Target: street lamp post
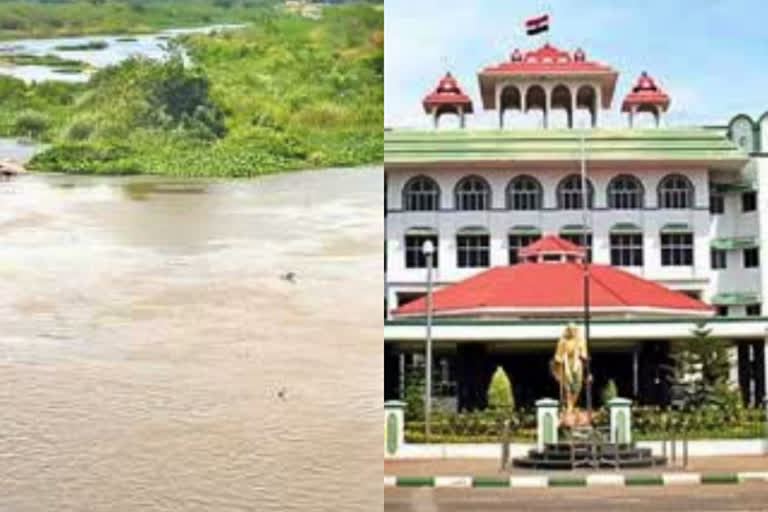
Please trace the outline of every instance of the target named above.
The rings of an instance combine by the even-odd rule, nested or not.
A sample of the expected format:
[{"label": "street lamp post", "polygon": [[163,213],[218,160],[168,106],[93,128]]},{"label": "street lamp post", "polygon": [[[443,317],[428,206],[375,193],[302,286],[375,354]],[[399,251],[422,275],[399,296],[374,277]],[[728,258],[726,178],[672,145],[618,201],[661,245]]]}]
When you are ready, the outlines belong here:
[{"label": "street lamp post", "polygon": [[422,252],[426,259],[427,273],[426,317],[426,350],[425,357],[426,359],[425,368],[425,437],[428,443],[430,439],[431,429],[430,423],[432,390],[432,338],[431,334],[432,320],[432,280],[433,258],[435,250],[433,242],[428,239],[423,243]]},{"label": "street lamp post", "polygon": [[591,356],[589,351],[590,339],[590,295],[588,231],[589,191],[586,166],[585,137],[583,128],[580,142],[581,156],[581,175],[583,228],[582,235],[582,245],[584,250],[583,269],[583,289],[584,295],[583,299],[584,329],[585,342],[587,346],[587,356],[585,362],[586,384],[586,406],[590,419],[590,424],[592,420],[592,404],[593,400],[592,391]]}]

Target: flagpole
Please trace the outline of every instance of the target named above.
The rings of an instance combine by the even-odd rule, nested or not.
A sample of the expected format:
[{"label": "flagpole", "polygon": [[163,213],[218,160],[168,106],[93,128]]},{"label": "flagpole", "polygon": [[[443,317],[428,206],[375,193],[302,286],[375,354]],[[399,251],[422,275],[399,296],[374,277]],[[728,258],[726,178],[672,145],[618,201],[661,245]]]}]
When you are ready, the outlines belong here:
[{"label": "flagpole", "polygon": [[589,192],[586,171],[585,131],[582,125],[580,137],[580,152],[582,199],[582,214],[583,220],[582,229],[582,247],[584,248],[583,269],[583,285],[584,295],[583,299],[584,329],[585,343],[587,348],[587,352],[585,361],[586,385],[586,406],[589,416],[590,424],[592,421],[592,385],[589,342],[590,342],[590,284],[589,279],[590,273],[588,257],[589,253],[588,240],[588,226]]}]

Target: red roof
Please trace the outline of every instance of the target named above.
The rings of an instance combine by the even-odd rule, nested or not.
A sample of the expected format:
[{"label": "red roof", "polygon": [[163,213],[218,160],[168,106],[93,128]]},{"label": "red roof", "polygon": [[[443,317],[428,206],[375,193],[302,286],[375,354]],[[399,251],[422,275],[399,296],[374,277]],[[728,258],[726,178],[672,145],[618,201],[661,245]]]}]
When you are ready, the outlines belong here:
[{"label": "red roof", "polygon": [[460,105],[464,107],[464,113],[472,113],[472,102],[469,96],[465,94],[454,77],[448,72],[445,76],[440,79],[435,89],[422,99],[425,112],[430,113],[431,109],[436,106],[450,106],[455,108]]},{"label": "red roof", "polygon": [[583,50],[578,49],[572,54],[547,43],[540,48],[522,53],[518,48],[512,53],[509,60],[498,64],[486,67],[479,73],[480,84],[484,102],[487,108],[494,108],[495,100],[492,83],[494,77],[524,76],[533,75],[538,78],[543,74],[550,75],[560,75],[591,76],[601,78],[603,93],[603,107],[608,109],[612,98],[618,73],[611,67],[595,61],[588,61]]},{"label": "red roof", "polygon": [[622,112],[629,112],[632,106],[654,105],[660,107],[664,112],[668,109],[670,102],[670,97],[659,88],[653,79],[644,70],[638,78],[635,85],[627,96],[623,99],[622,108]]},{"label": "red roof", "polygon": [[[460,282],[436,291],[433,295],[433,310],[436,315],[449,315],[523,313],[527,315],[558,315],[580,312],[583,304],[583,265],[579,263],[526,263],[509,266],[495,267]],[[684,315],[710,315],[713,309],[705,303],[651,281],[639,277],[621,269],[607,265],[589,264],[590,306],[594,313],[638,313]],[[425,299],[421,298],[404,305],[394,311],[395,316],[422,316],[425,312]]]},{"label": "red roof", "polygon": [[523,53],[517,48],[511,55],[509,60],[496,65],[484,68],[483,72],[503,71],[523,74],[547,72],[561,72],[616,73],[611,67],[595,61],[587,61],[585,53],[580,49],[571,54],[546,43],[540,48]]},{"label": "red roof", "polygon": [[554,235],[545,235],[540,239],[530,244],[519,250],[520,257],[526,257],[542,253],[564,253],[584,255],[584,249],[580,246]]}]

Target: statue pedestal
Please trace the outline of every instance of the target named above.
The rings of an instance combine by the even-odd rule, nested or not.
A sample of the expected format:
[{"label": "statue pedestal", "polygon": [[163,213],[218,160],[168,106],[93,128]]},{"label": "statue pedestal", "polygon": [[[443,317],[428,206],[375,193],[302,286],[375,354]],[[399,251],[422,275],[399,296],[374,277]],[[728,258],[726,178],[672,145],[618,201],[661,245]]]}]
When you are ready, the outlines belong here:
[{"label": "statue pedestal", "polygon": [[582,410],[576,410],[569,412],[563,411],[560,415],[560,424],[566,427],[583,427],[590,426],[592,423],[591,419],[592,415],[590,411]]}]

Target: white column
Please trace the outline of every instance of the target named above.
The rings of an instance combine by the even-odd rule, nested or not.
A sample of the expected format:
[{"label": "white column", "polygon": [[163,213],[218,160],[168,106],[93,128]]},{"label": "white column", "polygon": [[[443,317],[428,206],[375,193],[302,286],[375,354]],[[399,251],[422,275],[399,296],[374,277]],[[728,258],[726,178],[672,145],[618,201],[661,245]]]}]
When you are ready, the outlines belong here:
[{"label": "white column", "polygon": [[464,107],[463,105],[459,105],[458,110],[459,108],[459,114],[460,128],[463,129],[465,128],[465,116]]},{"label": "white column", "polygon": [[577,105],[576,96],[577,88],[575,91],[573,87],[569,87],[571,98],[571,113],[570,128],[575,128],[575,118],[577,111]]},{"label": "white column", "polygon": [[599,87],[595,87],[595,101],[593,121],[593,127],[596,128],[599,123],[599,115],[601,108],[601,90]]},{"label": "white column", "polygon": [[764,358],[764,385],[765,389],[764,398],[766,401],[766,405],[768,408],[768,339],[767,337],[763,344]]},{"label": "white column", "polygon": [[739,384],[738,373],[738,348],[736,344],[733,344],[728,347],[728,358],[730,363],[729,376],[729,383],[737,388],[738,388]]},{"label": "white column", "polygon": [[531,85],[526,85],[524,90],[521,90],[519,85],[518,89],[520,92],[521,97],[520,98],[520,104],[521,114],[525,114],[526,112],[527,101],[526,100],[527,91],[530,86]]},{"label": "white column", "polygon": [[504,118],[503,120],[504,110],[501,101],[501,94],[504,87],[496,83],[495,88],[496,105],[499,112],[499,129],[504,129]]},{"label": "white column", "polygon": [[384,405],[385,433],[384,446],[384,454],[385,458],[397,456],[404,443],[404,413],[405,403],[398,401],[387,401]]},{"label": "white column", "polygon": [[559,402],[556,400],[545,398],[536,401],[537,419],[537,450],[542,453],[545,444],[554,443],[558,443],[558,434],[559,420],[558,416]]}]

